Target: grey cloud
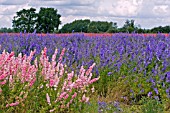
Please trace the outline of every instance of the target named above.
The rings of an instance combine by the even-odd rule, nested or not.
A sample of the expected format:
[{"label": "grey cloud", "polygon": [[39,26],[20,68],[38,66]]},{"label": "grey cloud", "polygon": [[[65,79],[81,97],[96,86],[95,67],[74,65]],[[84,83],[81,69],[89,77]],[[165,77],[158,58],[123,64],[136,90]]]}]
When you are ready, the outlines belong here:
[{"label": "grey cloud", "polygon": [[29,2],[28,0],[5,0],[1,2],[0,1],[0,5],[21,5],[25,4]]},{"label": "grey cloud", "polygon": [[154,3],[155,1],[155,5],[170,5],[170,0],[155,0]]},{"label": "grey cloud", "polygon": [[0,5],[1,6],[0,9],[1,10],[0,15],[11,15],[15,14],[16,10],[17,12],[18,7],[14,6],[13,5],[9,6]]},{"label": "grey cloud", "polygon": [[[155,5],[155,2],[149,1],[151,2],[146,2],[147,0],[143,2],[141,8],[141,9],[137,15],[136,16],[140,18],[153,18],[151,19],[160,18],[166,18],[170,17],[170,14],[166,14],[162,13],[156,15],[154,12],[154,10],[153,10],[155,6],[159,6],[160,5]],[[168,9],[169,10],[170,12],[170,9]]]},{"label": "grey cloud", "polygon": [[72,6],[70,7],[77,6],[86,6],[93,5],[94,2],[96,2],[92,0],[92,2],[89,1],[91,0],[87,1],[87,0],[82,2],[75,0],[48,0],[50,1],[46,0],[38,0],[34,1],[29,2],[29,4],[27,5],[34,6],[55,6],[64,7],[65,6],[69,7]]}]

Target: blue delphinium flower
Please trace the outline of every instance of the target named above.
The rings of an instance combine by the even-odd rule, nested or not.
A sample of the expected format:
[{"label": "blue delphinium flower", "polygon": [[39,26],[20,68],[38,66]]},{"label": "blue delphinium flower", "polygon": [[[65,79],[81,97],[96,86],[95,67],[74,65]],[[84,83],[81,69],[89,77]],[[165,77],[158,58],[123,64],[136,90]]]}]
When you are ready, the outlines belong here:
[{"label": "blue delphinium flower", "polygon": [[107,103],[105,102],[98,101],[98,111],[99,113],[103,112],[106,108],[107,107]]},{"label": "blue delphinium flower", "polygon": [[159,93],[157,88],[154,88],[155,93],[158,95]]},{"label": "blue delphinium flower", "polygon": [[152,92],[149,92],[148,95],[148,97],[151,97],[152,96]]},{"label": "blue delphinium flower", "polygon": [[167,77],[166,75],[166,82],[169,83],[170,83],[170,71],[166,73]]}]

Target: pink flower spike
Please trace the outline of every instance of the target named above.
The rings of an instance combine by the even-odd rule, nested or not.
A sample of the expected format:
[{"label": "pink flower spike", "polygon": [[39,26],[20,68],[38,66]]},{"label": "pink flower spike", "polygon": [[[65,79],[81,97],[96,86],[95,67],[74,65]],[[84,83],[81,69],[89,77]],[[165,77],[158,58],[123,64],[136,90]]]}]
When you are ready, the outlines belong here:
[{"label": "pink flower spike", "polygon": [[69,97],[68,93],[64,98],[65,99],[67,99]]},{"label": "pink flower spike", "polygon": [[100,77],[96,78],[95,78],[90,81],[90,85],[91,84],[99,80]]},{"label": "pink flower spike", "polygon": [[44,54],[42,54],[45,59],[47,55],[47,48],[45,47],[42,53]]},{"label": "pink flower spike", "polygon": [[60,63],[64,55],[66,49],[64,47],[61,53],[59,59],[59,61]]},{"label": "pink flower spike", "polygon": [[0,81],[0,85],[2,85],[6,84],[6,80],[5,80],[1,82]]},{"label": "pink flower spike", "polygon": [[77,95],[77,93],[75,91],[73,95],[72,94],[72,99],[76,97]]},{"label": "pink flower spike", "polygon": [[6,77],[5,74],[3,74],[0,76],[0,80],[2,80]]},{"label": "pink flower spike", "polygon": [[30,87],[32,87],[32,86],[36,80],[36,78],[35,78],[31,80],[30,83]]},{"label": "pink flower spike", "polygon": [[64,92],[60,94],[62,95],[59,96],[59,99],[61,99],[68,93]]},{"label": "pink flower spike", "polygon": [[50,98],[47,92],[46,94],[47,103],[50,105],[51,105]]},{"label": "pink flower spike", "polygon": [[89,75],[96,64],[94,63],[93,62],[92,67],[91,65],[87,71],[86,70],[86,75]]},{"label": "pink flower spike", "polygon": [[6,107],[12,106],[10,107],[15,106],[19,105],[19,102],[14,102],[16,103],[7,104]]},{"label": "pink flower spike", "polygon": [[55,83],[55,80],[54,79],[50,79],[50,87],[53,87]]},{"label": "pink flower spike", "polygon": [[53,112],[57,109],[53,108],[55,109],[52,109],[48,112]]}]

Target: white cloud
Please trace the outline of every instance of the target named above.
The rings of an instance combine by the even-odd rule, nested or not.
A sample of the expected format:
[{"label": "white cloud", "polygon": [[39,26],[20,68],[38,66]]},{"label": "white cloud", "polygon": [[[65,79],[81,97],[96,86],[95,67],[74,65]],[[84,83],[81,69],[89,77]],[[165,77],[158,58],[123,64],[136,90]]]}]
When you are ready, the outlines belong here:
[{"label": "white cloud", "polygon": [[164,15],[168,16],[169,12],[169,6],[167,5],[157,5],[159,6],[154,6],[153,11],[155,15],[161,15],[159,14]]}]

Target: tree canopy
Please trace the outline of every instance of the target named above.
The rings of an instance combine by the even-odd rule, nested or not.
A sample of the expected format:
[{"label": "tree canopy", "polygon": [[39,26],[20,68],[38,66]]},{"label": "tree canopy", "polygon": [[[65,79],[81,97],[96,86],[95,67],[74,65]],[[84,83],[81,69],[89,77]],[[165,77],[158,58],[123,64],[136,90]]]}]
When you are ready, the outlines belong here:
[{"label": "tree canopy", "polygon": [[37,14],[35,13],[36,9],[32,8],[28,9],[23,9],[17,12],[16,11],[17,16],[14,16],[12,23],[13,23],[13,27],[16,32],[18,31],[22,31],[27,30],[27,32],[32,32],[34,31],[37,17]]},{"label": "tree canopy", "polygon": [[96,21],[91,21],[87,19],[83,20],[76,20],[71,23],[68,23],[63,26],[60,30],[61,33],[70,33],[74,31],[74,32],[78,32],[91,33],[108,32],[106,31],[110,29],[108,28],[111,28],[113,23],[112,22]]},{"label": "tree canopy", "polygon": [[51,33],[55,31],[56,29],[57,31],[60,23],[61,25],[60,17],[62,16],[59,14],[57,14],[57,9],[51,8],[45,8],[41,7],[39,13],[36,13],[36,9],[34,8],[27,9],[23,9],[17,12],[16,11],[16,16],[14,16],[12,23],[14,24],[12,25],[16,33],[17,32],[18,32],[26,30],[28,32],[33,32],[35,29],[37,32],[50,33]]},{"label": "tree canopy", "polygon": [[56,29],[57,31],[60,23],[61,25],[60,17],[62,16],[59,14],[57,14],[57,9],[51,8],[40,8],[40,12],[39,10],[37,21],[36,28],[38,32],[49,33],[51,33],[55,31]]}]

